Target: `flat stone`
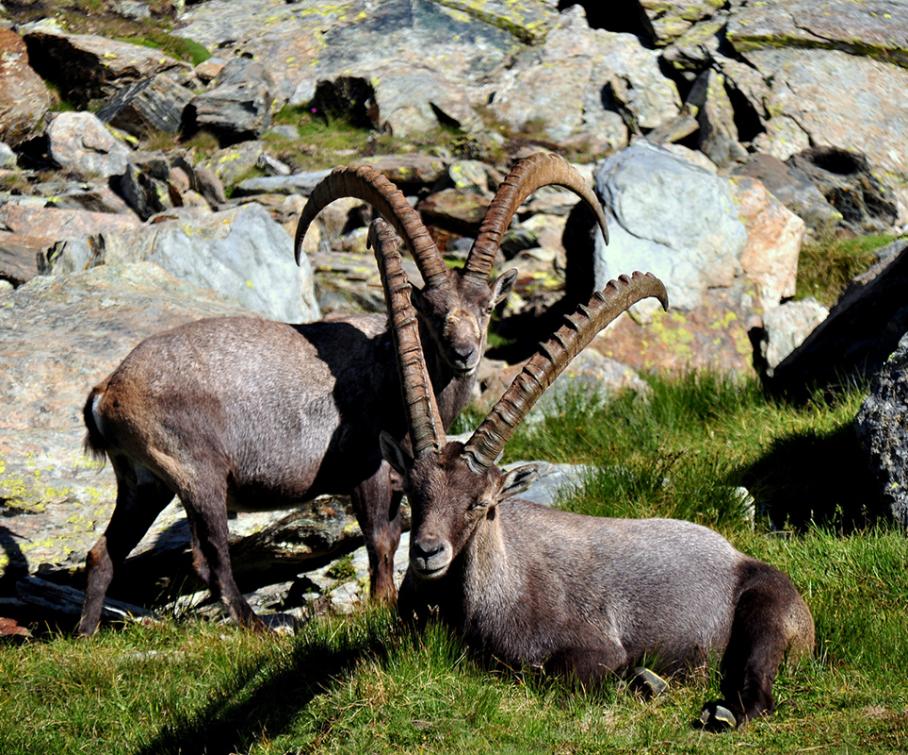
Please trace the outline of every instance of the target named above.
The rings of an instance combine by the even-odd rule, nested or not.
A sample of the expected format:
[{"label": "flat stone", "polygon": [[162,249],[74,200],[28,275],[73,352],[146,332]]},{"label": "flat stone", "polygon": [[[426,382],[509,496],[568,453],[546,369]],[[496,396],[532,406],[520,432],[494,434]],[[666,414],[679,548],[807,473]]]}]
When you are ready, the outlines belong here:
[{"label": "flat stone", "polygon": [[778,47],[832,49],[908,67],[908,17],[903,3],[898,0],[863,0],[857,3],[846,0],[825,0],[822,4],[808,0],[768,0],[764,2],[740,4],[731,13],[727,30],[727,39],[739,52]]}]

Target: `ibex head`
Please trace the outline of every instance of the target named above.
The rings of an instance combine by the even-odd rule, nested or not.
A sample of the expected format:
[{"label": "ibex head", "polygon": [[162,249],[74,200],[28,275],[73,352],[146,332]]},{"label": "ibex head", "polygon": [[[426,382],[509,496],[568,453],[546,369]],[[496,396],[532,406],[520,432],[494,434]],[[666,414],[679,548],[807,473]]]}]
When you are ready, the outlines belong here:
[{"label": "ibex head", "polygon": [[546,185],[561,185],[574,191],[590,204],[607,239],[606,222],[600,203],[580,175],[560,155],[538,154],[519,162],[503,181],[490,205],[464,267],[458,271],[450,270],[417,213],[398,189],[386,178],[369,166],[336,169],[314,189],[303,212],[297,229],[295,247],[299,259],[302,241],[309,226],[321,209],[338,198],[352,196],[370,202],[382,217],[394,227],[410,249],[425,283],[423,290],[413,290],[412,301],[438,353],[454,373],[471,373],[477,368],[484,349],[489,321],[494,308],[508,296],[518,273],[512,268],[490,282],[489,277],[501,240],[520,204],[537,189]]},{"label": "ibex head", "polygon": [[636,302],[653,295],[667,308],[668,302],[664,285],[651,274],[635,273],[610,282],[585,305],[581,305],[527,363],[466,444],[446,441],[422,353],[418,330],[393,231],[388,225],[376,220],[370,236],[380,264],[396,342],[406,406],[409,414],[412,456],[389,435],[381,435],[382,455],[402,477],[412,510],[410,559],[414,575],[428,579],[442,577],[458,554],[486,521],[493,521],[498,503],[525,490],[535,477],[535,467],[528,465],[504,472],[495,463],[515,428],[552,382],[601,329]]}]

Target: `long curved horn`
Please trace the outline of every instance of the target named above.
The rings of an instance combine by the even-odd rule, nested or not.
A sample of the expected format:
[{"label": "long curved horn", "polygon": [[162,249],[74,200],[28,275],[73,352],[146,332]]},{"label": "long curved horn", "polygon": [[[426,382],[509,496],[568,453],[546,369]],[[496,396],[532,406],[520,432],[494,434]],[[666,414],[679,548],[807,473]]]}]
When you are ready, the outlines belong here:
[{"label": "long curved horn", "polygon": [[330,203],[342,197],[354,197],[372,204],[383,218],[393,225],[409,247],[427,287],[440,287],[450,280],[450,274],[438,249],[417,212],[410,206],[402,192],[382,174],[369,165],[336,168],[314,188],[300,217],[295,236],[294,246],[295,258],[299,262],[303,240],[309,227],[319,212]]},{"label": "long curved horn", "polygon": [[381,276],[395,347],[408,417],[414,455],[418,457],[428,453],[438,452],[445,440],[444,428],[437,406],[425,362],[420,339],[416,312],[410,300],[410,284],[403,270],[398,240],[391,225],[380,219],[375,219],[369,227],[368,243],[373,248]]},{"label": "long curved horn", "polygon": [[667,293],[661,281],[650,273],[634,272],[631,277],[623,276],[609,282],[601,292],[595,292],[588,304],[579,306],[574,313],[566,317],[566,321],[527,363],[465,445],[463,454],[470,467],[477,472],[492,466],[517,426],[548,387],[570,362],[592,339],[598,332],[634,303],[651,296],[658,298],[664,308],[668,307]]},{"label": "long curved horn", "polygon": [[542,186],[558,185],[573,191],[586,201],[595,214],[606,244],[608,240],[606,219],[601,203],[581,175],[562,157],[554,153],[538,153],[518,162],[511,170],[499,187],[488,209],[464,267],[464,274],[486,280],[490,273],[497,251],[515,213],[523,201]]}]

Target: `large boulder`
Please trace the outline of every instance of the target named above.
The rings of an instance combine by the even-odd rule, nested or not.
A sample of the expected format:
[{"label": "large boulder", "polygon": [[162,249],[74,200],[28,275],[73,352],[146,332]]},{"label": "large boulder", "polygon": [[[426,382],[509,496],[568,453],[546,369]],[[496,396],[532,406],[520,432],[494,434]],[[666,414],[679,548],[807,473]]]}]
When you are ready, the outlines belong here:
[{"label": "large boulder", "polygon": [[856,418],[857,435],[866,454],[870,468],[879,482],[880,495],[887,503],[894,519],[903,527],[908,529],[908,331],[872,380],[870,392]]},{"label": "large boulder", "polygon": [[15,145],[28,139],[40,130],[39,124],[51,105],[50,95],[43,81],[29,65],[29,58],[25,43],[19,35],[10,30],[0,28],[0,140]]},{"label": "large boulder", "polygon": [[871,168],[895,193],[901,205],[899,222],[908,221],[908,101],[892,93],[908,90],[908,69],[871,58],[859,57],[837,50],[777,49],[756,49],[746,53],[747,58],[772,85],[766,108],[773,116],[766,122],[766,133],[759,136],[754,142],[761,150],[784,160],[811,147],[832,148],[866,155]]},{"label": "large boulder", "polygon": [[88,390],[110,372],[140,340],[157,332],[198,318],[242,313],[242,308],[224,301],[211,292],[177,279],[149,262],[122,267],[106,266],[66,277],[38,277],[3,298],[0,313],[0,396],[5,410],[0,414],[0,510],[18,552],[0,556],[0,566],[35,569],[42,564],[80,565],[86,552],[108,521],[114,498],[113,473],[85,457],[82,450],[83,426],[81,412]]},{"label": "large boulder", "polygon": [[48,145],[51,158],[68,174],[79,179],[104,178],[122,175],[126,170],[129,148],[113,136],[101,121],[91,112],[63,112],[54,117],[47,130]]},{"label": "large boulder", "polygon": [[[635,270],[651,271],[666,283],[672,310],[665,315],[649,305],[639,305],[596,340],[605,354],[638,368],[668,368],[715,367],[723,370],[750,371],[752,358],[748,330],[759,325],[761,314],[794,293],[797,259],[805,225],[754,179],[730,180],[691,163],[671,151],[641,141],[602,162],[596,169],[596,189],[609,215],[610,243],[606,246],[597,233],[588,284],[599,289],[615,276]],[[569,266],[569,288],[582,293],[570,280],[573,274]]]},{"label": "large boulder", "polygon": [[191,6],[181,17],[181,33],[213,49],[248,55],[261,62],[275,82],[275,99],[301,105],[343,89],[355,100],[349,104],[362,124],[386,128],[401,136],[455,122],[469,129],[481,126],[474,107],[488,98],[487,88],[477,82],[491,74],[530,39],[539,40],[558,12],[545,0],[469,3],[387,0],[379,4],[358,0],[341,3],[318,0],[306,4],[286,3],[281,0],[250,0],[239,5],[225,0],[216,0]]},{"label": "large boulder", "polygon": [[0,229],[17,236],[35,240],[46,248],[59,241],[83,238],[91,234],[137,228],[140,224],[139,220],[133,213],[117,214],[75,209],[64,209],[46,205],[44,201],[33,203],[10,201],[0,207]]},{"label": "large boulder", "polygon": [[259,204],[248,204],[223,212],[191,215],[168,221],[165,215],[157,222],[128,233],[110,233],[57,246],[48,259],[47,268],[52,273],[71,273],[104,264],[126,263],[144,260],[154,262],[179,278],[216,291],[224,297],[272,319],[296,323],[318,319],[319,311],[313,288],[312,271],[307,258],[304,254],[298,267],[294,261],[292,239]]}]

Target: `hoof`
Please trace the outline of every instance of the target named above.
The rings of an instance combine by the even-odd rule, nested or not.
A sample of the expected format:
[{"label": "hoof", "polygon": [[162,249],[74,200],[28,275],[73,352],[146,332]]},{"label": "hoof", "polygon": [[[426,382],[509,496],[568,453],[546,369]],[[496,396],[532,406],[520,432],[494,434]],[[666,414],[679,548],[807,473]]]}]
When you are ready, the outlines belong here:
[{"label": "hoof", "polygon": [[718,732],[732,730],[737,727],[737,721],[735,715],[729,709],[718,703],[708,703],[703,709],[700,716],[699,721],[702,728],[709,731]]},{"label": "hoof", "polygon": [[652,671],[644,667],[635,667],[630,682],[630,686],[635,690],[640,692],[649,698],[660,695],[666,691],[668,687],[668,682]]}]

